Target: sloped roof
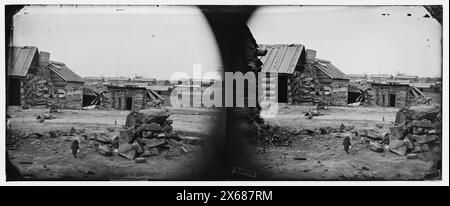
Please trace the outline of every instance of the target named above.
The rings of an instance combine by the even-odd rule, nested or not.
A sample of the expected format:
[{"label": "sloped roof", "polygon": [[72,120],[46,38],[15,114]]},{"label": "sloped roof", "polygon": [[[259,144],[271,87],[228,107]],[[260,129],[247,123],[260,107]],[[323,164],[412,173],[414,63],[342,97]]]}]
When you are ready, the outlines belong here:
[{"label": "sloped roof", "polygon": [[30,68],[34,58],[39,54],[37,48],[35,47],[10,47],[10,58],[8,64],[8,76],[15,76],[24,77],[27,75],[28,71]]},{"label": "sloped roof", "polygon": [[267,50],[267,54],[260,59],[263,64],[262,67],[262,72],[280,73],[291,74],[294,72],[297,65],[300,60],[302,55],[304,55],[305,51],[305,47],[300,44],[286,44],[264,45],[263,44],[259,45],[259,49]]},{"label": "sloped roof", "polygon": [[[330,78],[335,79],[339,79],[348,80],[350,79],[346,74],[341,71],[331,63],[318,63],[321,61],[319,61],[314,64],[316,67],[317,68],[322,71],[330,77]],[[329,62],[328,60],[327,62]]]},{"label": "sloped roof", "polygon": [[71,70],[63,63],[51,61],[50,64],[49,69],[68,82],[79,82],[84,83],[84,80],[79,76]]}]

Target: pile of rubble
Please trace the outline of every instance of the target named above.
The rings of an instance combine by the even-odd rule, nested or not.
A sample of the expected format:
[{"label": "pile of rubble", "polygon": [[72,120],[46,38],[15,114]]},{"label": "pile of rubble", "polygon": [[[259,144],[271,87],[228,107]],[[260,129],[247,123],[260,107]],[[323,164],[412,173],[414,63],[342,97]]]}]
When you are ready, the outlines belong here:
[{"label": "pile of rubble", "polygon": [[325,114],[323,114],[318,110],[314,109],[310,109],[312,110],[307,111],[304,116],[305,116],[309,119],[311,119],[315,116],[321,116]]},{"label": "pile of rubble", "polygon": [[143,108],[164,108],[164,99],[154,91],[150,89],[148,89],[143,99]]},{"label": "pile of rubble", "polygon": [[441,111],[439,107],[426,107],[422,106],[420,107],[405,107],[400,110],[399,111],[396,116],[396,125],[391,128],[391,140],[390,149],[401,155],[407,155],[408,158],[413,159],[421,159],[427,161],[439,161],[442,156],[442,126]]},{"label": "pile of rubble", "polygon": [[411,105],[420,105],[429,104],[431,103],[431,99],[432,98],[428,97],[418,89],[415,87],[410,87],[410,92],[412,95],[407,96],[409,97],[408,101],[410,104]]},{"label": "pile of rubble", "polygon": [[[136,112],[132,112],[127,116],[126,123],[127,129],[122,130],[117,140],[118,146],[118,153],[119,155],[128,159],[134,159],[138,163],[145,162],[145,160],[141,158],[153,155],[157,155],[163,152],[166,158],[183,153],[188,153],[191,151],[184,143],[180,142],[180,137],[173,131],[172,120],[167,120],[170,115],[167,111],[160,111],[156,112],[144,113]],[[110,154],[109,149],[105,147],[99,147],[100,150],[104,150],[103,154]]]},{"label": "pile of rubble", "polygon": [[40,122],[42,123],[43,122],[46,120],[55,119],[56,117],[50,113],[43,112],[45,113],[42,113],[38,115],[37,115],[36,119]]},{"label": "pile of rubble", "polygon": [[277,126],[272,126],[268,124],[262,123],[258,123],[254,122],[250,127],[250,132],[254,137],[256,140],[255,144],[259,145],[264,146],[264,147],[268,145],[281,146],[289,146],[292,142],[292,140],[293,132],[282,128]]},{"label": "pile of rubble", "polygon": [[112,95],[102,83],[98,83],[94,84],[85,84],[84,88],[83,89],[83,95],[94,96],[95,98],[88,104],[91,105],[95,105],[95,108],[103,110],[107,110],[112,108]]}]

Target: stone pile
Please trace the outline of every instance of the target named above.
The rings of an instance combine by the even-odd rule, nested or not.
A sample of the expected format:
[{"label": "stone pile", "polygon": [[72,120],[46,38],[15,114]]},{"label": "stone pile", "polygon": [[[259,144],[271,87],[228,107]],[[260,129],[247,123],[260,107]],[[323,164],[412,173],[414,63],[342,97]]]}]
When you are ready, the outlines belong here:
[{"label": "stone pile", "polygon": [[128,159],[134,159],[140,157],[147,157],[153,155],[157,155],[164,152],[165,157],[182,153],[189,153],[190,149],[180,141],[180,137],[173,131],[172,120],[168,119],[170,115],[167,111],[159,111],[157,112],[144,113],[138,112],[132,112],[127,116],[126,123],[127,129],[122,130],[118,139],[119,146],[118,151],[119,155]]},{"label": "stone pile", "polygon": [[396,125],[391,128],[390,143],[390,150],[401,155],[407,155],[407,158],[412,159],[421,159],[427,161],[439,161],[442,157],[442,127],[441,110],[437,107],[429,107],[419,106],[417,107],[405,107],[400,110],[399,111],[396,116]]}]

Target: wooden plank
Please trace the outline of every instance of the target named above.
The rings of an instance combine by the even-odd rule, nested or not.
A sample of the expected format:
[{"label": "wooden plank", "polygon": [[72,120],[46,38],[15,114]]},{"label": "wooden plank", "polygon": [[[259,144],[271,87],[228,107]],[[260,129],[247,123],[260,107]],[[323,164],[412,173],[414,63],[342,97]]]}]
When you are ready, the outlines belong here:
[{"label": "wooden plank", "polygon": [[[22,69],[23,69],[28,57],[28,53],[22,49],[21,49],[13,65],[14,69],[12,70],[12,74],[10,75],[21,75],[22,71],[21,73]],[[15,69],[16,68],[18,69]]]},{"label": "wooden plank", "polygon": [[415,90],[420,96],[425,97],[426,95],[421,92],[418,88],[414,87],[412,87],[414,91]]},{"label": "wooden plank", "polygon": [[280,68],[278,72],[281,73],[288,73],[291,62],[294,57],[296,51],[296,47],[287,47],[287,49],[284,55],[284,59],[279,68]]},{"label": "wooden plank", "polygon": [[270,71],[271,65],[273,62],[273,60],[277,54],[277,53],[279,49],[274,47],[275,48],[271,48],[271,52],[267,55],[269,55],[267,58],[267,59],[264,64],[262,70],[264,72],[272,72]]},{"label": "wooden plank", "polygon": [[271,72],[279,72],[280,66],[282,62],[287,49],[287,47],[283,46],[282,46],[277,53],[277,55],[275,57],[270,69]]},{"label": "wooden plank", "polygon": [[289,69],[288,69],[287,73],[293,73],[298,63],[301,53],[303,49],[303,46],[299,46],[301,47],[296,47],[295,46],[296,50],[291,62],[290,63]]}]

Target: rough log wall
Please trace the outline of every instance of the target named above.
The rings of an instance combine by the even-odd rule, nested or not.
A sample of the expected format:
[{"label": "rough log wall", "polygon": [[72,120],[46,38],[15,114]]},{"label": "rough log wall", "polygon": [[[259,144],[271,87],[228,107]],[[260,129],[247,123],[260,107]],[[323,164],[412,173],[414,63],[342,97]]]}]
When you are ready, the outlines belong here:
[{"label": "rough log wall", "polygon": [[83,93],[83,87],[84,83],[76,83],[68,82],[67,81],[66,86],[60,87],[54,87],[57,88],[58,98],[58,103],[60,107],[60,108],[71,109],[82,109]]},{"label": "rough log wall", "polygon": [[42,106],[51,106],[53,103],[54,105],[55,97],[54,93],[55,89],[51,80],[49,70],[45,67],[40,66],[37,70],[35,74],[29,73],[26,78],[21,81],[21,86],[22,104],[25,108],[27,107]]},{"label": "rough log wall", "polygon": [[342,106],[347,105],[348,93],[348,81],[344,80],[334,80],[325,75],[317,70],[312,64],[306,64],[303,71],[296,71],[290,76],[288,80],[289,84],[289,104],[298,104],[311,103],[316,104],[321,101],[322,101],[330,105]]}]

